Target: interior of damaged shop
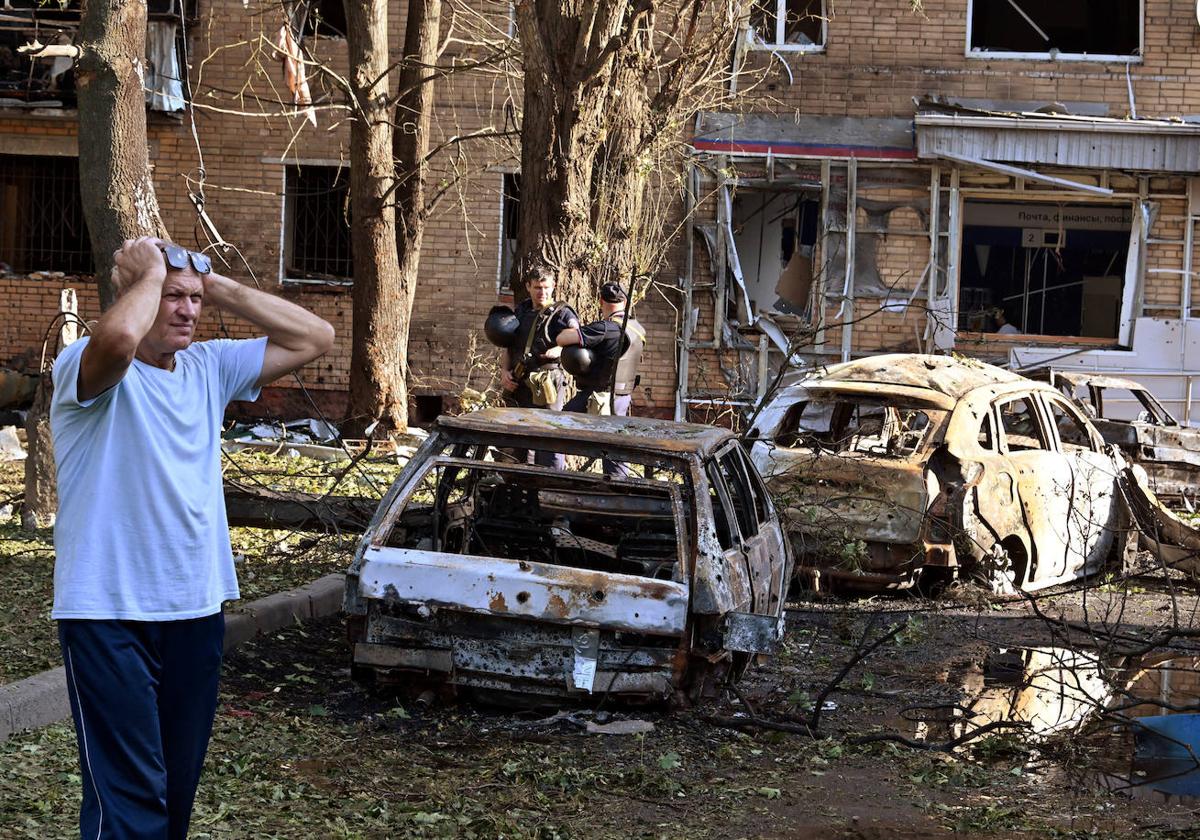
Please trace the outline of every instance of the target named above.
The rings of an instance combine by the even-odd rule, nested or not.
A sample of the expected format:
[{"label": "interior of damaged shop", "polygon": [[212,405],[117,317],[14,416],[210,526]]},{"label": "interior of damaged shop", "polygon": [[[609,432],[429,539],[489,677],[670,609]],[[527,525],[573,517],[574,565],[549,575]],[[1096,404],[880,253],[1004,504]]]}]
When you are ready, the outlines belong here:
[{"label": "interior of damaged shop", "polygon": [[[1200,371],[1200,328],[1191,316],[1196,222],[1200,213],[1200,180],[1184,173],[1000,163],[951,149],[928,155],[912,141],[913,121],[821,118],[795,124],[707,114],[698,123],[693,185],[701,213],[684,288],[690,289],[681,358],[685,371],[706,353],[720,352],[722,380],[708,391],[682,374],[677,415],[718,400],[719,387],[727,386],[734,402],[753,404],[786,367],[789,379],[811,368],[882,352],[954,352],[1026,373],[1047,366],[1130,377],[1147,385],[1184,423],[1195,423],[1194,378]],[[1109,411],[1137,416],[1141,406],[1133,399]],[[1111,119],[1087,117],[1106,128]]]}]

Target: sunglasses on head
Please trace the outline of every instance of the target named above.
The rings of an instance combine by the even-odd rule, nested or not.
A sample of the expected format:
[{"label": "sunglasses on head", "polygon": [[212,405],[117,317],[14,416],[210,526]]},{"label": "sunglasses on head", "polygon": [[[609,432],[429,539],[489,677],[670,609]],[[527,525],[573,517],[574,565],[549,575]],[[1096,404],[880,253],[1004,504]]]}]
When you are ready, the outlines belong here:
[{"label": "sunglasses on head", "polygon": [[161,248],[167,266],[172,269],[179,270],[184,270],[190,265],[197,274],[203,275],[212,272],[212,263],[210,257],[202,253],[190,251],[175,245],[166,245]]}]

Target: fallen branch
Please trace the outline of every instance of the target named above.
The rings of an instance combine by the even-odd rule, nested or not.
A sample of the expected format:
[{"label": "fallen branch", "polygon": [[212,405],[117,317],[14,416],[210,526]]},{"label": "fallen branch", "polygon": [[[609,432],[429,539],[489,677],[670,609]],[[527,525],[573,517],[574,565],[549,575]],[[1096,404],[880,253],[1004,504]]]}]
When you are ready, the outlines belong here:
[{"label": "fallen branch", "polygon": [[818,735],[805,724],[771,720],[754,716],[749,716],[745,718],[735,718],[716,715],[697,715],[700,719],[708,723],[725,728],[738,730],[755,729],[764,729],[802,735],[814,738]]},{"label": "fallen branch", "polygon": [[895,733],[879,733],[852,738],[844,741],[847,746],[859,746],[872,743],[887,742],[898,743],[911,749],[940,752],[951,752],[966,743],[991,732],[1002,729],[1027,729],[1029,724],[1022,721],[1003,721],[994,721],[971,730],[951,740],[943,742],[930,742],[914,740]]},{"label": "fallen branch", "polygon": [[814,732],[818,731],[821,712],[824,702],[829,696],[849,674],[854,667],[872,654],[880,647],[894,638],[907,626],[907,622],[898,622],[878,638],[869,644],[856,650],[855,654],[846,662],[838,673],[822,690],[814,700],[808,723],[809,729]]}]

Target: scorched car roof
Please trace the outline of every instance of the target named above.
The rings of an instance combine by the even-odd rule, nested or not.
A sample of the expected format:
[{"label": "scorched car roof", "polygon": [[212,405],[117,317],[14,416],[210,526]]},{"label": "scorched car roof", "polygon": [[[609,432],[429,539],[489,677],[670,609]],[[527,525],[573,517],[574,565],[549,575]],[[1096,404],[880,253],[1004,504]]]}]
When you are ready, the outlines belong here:
[{"label": "scorched car roof", "polygon": [[801,384],[866,383],[928,389],[958,400],[978,387],[1011,384],[1026,381],[1022,376],[982,362],[943,356],[916,354],[886,354],[867,357],[829,367],[823,376],[818,374],[815,383],[811,381]]},{"label": "scorched car roof", "polygon": [[436,421],[441,428],[484,433],[526,436],[532,438],[567,439],[658,452],[707,456],[733,436],[729,430],[703,425],[639,417],[602,416],[537,409],[503,408],[487,408],[457,416],[443,416]]}]

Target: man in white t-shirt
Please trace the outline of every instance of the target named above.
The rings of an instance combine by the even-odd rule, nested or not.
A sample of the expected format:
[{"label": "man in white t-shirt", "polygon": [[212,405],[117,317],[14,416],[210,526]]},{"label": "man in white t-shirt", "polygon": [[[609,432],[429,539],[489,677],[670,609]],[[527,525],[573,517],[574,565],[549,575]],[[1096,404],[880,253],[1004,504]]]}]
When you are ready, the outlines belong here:
[{"label": "man in white t-shirt", "polygon": [[[223,645],[222,601],[239,598],[224,504],[219,449],[224,411],[230,400],[256,400],[261,386],[314,360],[333,346],[333,327],[301,307],[212,272],[209,258],[150,237],[127,241],[115,255],[114,281],[119,297],[86,337],[65,348],[55,362],[51,422],[58,474],[54,604],[82,767],[81,835],[90,838],[184,838],[214,718]],[[252,324],[265,335],[259,339],[191,342],[203,305],[213,305]]]}]

